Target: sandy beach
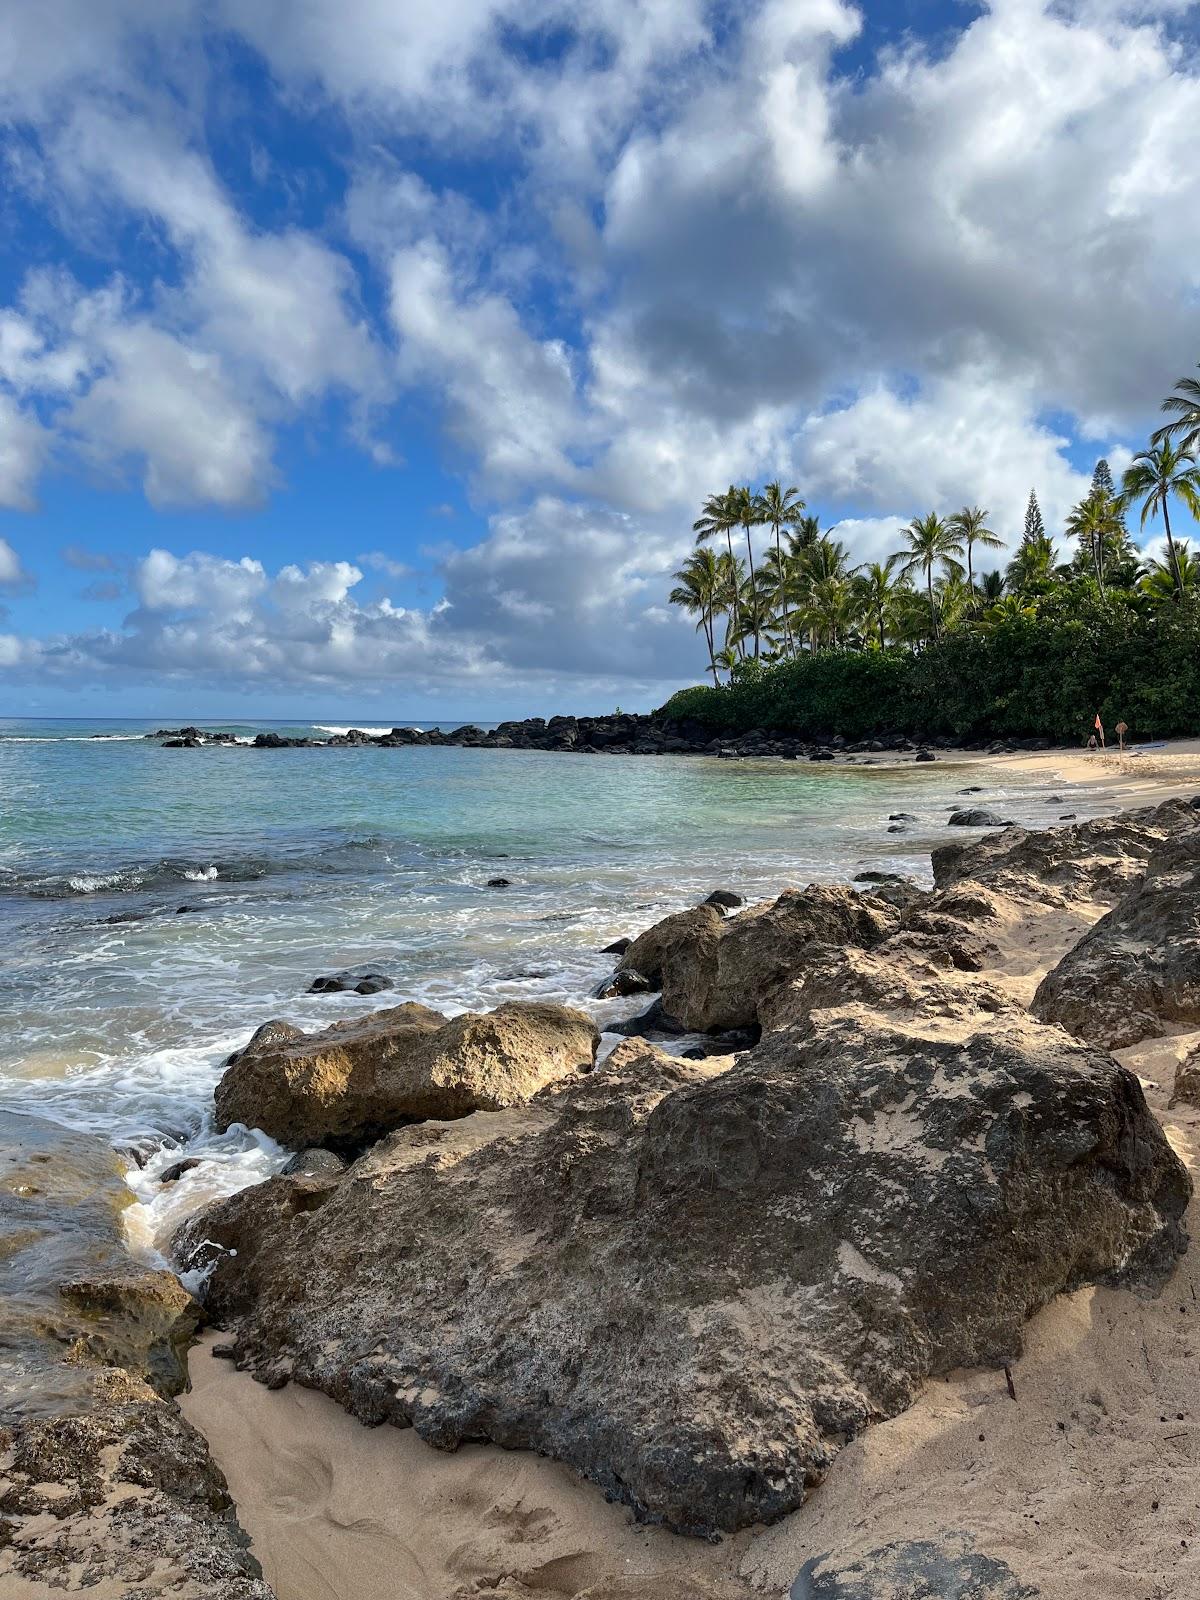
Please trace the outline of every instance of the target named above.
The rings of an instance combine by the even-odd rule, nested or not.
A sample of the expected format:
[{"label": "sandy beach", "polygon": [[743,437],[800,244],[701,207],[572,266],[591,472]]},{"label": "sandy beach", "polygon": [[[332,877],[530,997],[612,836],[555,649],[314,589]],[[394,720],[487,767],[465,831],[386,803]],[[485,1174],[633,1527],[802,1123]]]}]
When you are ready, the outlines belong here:
[{"label": "sandy beach", "polygon": [[[212,1338],[195,1348],[183,1412],[207,1437],[278,1600],[458,1600],[484,1593],[610,1596],[788,1595],[806,1561],[830,1551],[865,1554],[898,1539],[963,1537],[1008,1563],[1018,1578],[1048,1600],[1181,1600],[1200,1591],[1200,1436],[1194,1366],[1200,1347],[1200,1303],[1194,1247],[1159,1297],[1094,1286],[1060,1298],[1029,1323],[1025,1351],[1013,1368],[1014,1401],[1000,1371],[962,1371],[928,1385],[916,1405],[847,1446],[806,1505],[771,1528],[749,1529],[714,1546],[641,1525],[560,1464],[483,1445],[441,1454],[405,1430],[363,1428],[323,1395],[294,1386],[270,1391],[211,1354]],[[983,761],[1113,790],[1117,807],[1194,791],[1200,780],[1200,740],[1142,753],[1017,756]],[[1137,1075],[1173,1146],[1194,1173],[1200,1144],[1200,1112],[1169,1103],[1176,1064],[1200,1041],[1200,1032],[1176,1031],[1117,1054]],[[1038,980],[1083,931],[1088,919],[1048,911],[1001,930],[999,970],[988,975],[1025,1003]],[[1187,1227],[1194,1238],[1200,1215],[1193,1199]]]}]

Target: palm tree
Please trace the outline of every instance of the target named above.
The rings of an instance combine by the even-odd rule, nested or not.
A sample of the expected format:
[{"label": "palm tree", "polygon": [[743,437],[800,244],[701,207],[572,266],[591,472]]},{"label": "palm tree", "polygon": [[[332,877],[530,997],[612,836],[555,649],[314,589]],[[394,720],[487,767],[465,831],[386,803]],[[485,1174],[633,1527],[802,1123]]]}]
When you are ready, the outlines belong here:
[{"label": "palm tree", "polygon": [[[1152,559],[1138,586],[1151,598],[1159,602],[1175,598],[1176,592],[1174,576],[1168,563]],[[1200,591],[1200,558],[1193,554],[1188,541],[1180,540],[1176,546],[1176,559],[1184,594],[1191,596]]]},{"label": "palm tree", "polygon": [[692,524],[697,546],[722,535],[726,538],[728,561],[733,562],[732,530],[738,520],[734,503],[735,489],[732,484],[724,494],[712,494],[707,497],[702,508],[700,517]]},{"label": "palm tree", "polygon": [[1181,450],[1194,451],[1200,443],[1200,380],[1190,377],[1183,377],[1177,380],[1174,391],[1161,404],[1161,410],[1172,415],[1174,419],[1152,434],[1151,445],[1156,446],[1170,440],[1177,442]]},{"label": "palm tree", "polygon": [[737,666],[739,658],[736,652],[727,645],[720,651],[716,653],[714,660],[717,667],[727,672],[728,676],[732,678],[733,670]]},{"label": "palm tree", "polygon": [[1128,504],[1140,500],[1140,525],[1143,529],[1150,516],[1159,510],[1162,514],[1168,547],[1169,560],[1178,596],[1182,599],[1184,590],[1169,518],[1169,498],[1173,494],[1182,501],[1194,518],[1200,520],[1200,473],[1193,453],[1165,439],[1136,455],[1123,477],[1122,498]]},{"label": "palm tree", "polygon": [[[746,542],[751,591],[756,593],[755,570],[750,528],[763,522],[762,501],[747,486],[731,488],[729,494],[729,508],[744,531]],[[760,652],[760,628],[756,626],[751,630],[754,641],[754,652],[756,659]]]},{"label": "palm tree", "polygon": [[985,611],[979,620],[978,626],[986,631],[990,631],[1004,623],[1019,620],[1031,620],[1037,617],[1037,604],[1028,602],[1018,595],[1010,594],[1002,597]]},{"label": "palm tree", "polygon": [[693,551],[683,566],[674,575],[678,585],[668,595],[669,602],[680,606],[691,615],[699,615],[698,630],[703,629],[710,660],[710,666],[715,686],[718,682],[715,654],[714,615],[721,594],[722,575],[719,557],[708,547]]},{"label": "palm tree", "polygon": [[988,549],[999,549],[1004,547],[1004,541],[986,526],[989,512],[976,506],[963,508],[949,518],[949,527],[961,542],[966,552],[968,585],[971,599],[974,600],[975,590],[973,576],[973,549],[976,545]]},{"label": "palm tree", "polygon": [[781,529],[784,525],[793,526],[798,522],[806,505],[795,486],[783,489],[777,480],[765,485],[760,500],[762,521],[773,529],[776,562],[777,594],[782,602],[782,618],[785,652],[791,654],[790,628],[786,587],[784,580],[784,559],[781,547]]},{"label": "palm tree", "polygon": [[1053,581],[1055,554],[1053,542],[1048,535],[1044,533],[1022,538],[1006,570],[1004,581],[1010,593],[1020,595],[1038,592]]},{"label": "palm tree", "polygon": [[925,574],[930,616],[931,638],[938,637],[938,623],[933,584],[933,568],[940,564],[945,572],[962,571],[955,558],[963,553],[962,543],[948,523],[932,511],[923,517],[915,518],[904,531],[907,548],[901,555],[907,557],[901,570],[907,574],[918,568]]},{"label": "palm tree", "polygon": [[789,552],[793,555],[801,555],[818,543],[822,536],[819,519],[816,515],[808,514],[799,517],[788,535]]},{"label": "palm tree", "polygon": [[998,569],[987,572],[983,575],[979,592],[981,598],[989,605],[994,605],[1002,598],[1004,591],[1004,576]]},{"label": "palm tree", "polygon": [[1102,595],[1105,587],[1105,555],[1108,548],[1120,539],[1123,530],[1119,504],[1113,497],[1102,490],[1093,490],[1072,511],[1065,524],[1065,531],[1078,540],[1081,551],[1086,548],[1090,553],[1096,578]]},{"label": "palm tree", "polygon": [[888,617],[894,606],[897,593],[903,585],[903,580],[894,578],[894,568],[900,557],[894,554],[881,563],[865,564],[856,570],[855,584],[858,597],[864,611],[872,620],[877,630],[880,651],[886,648],[885,628]]}]

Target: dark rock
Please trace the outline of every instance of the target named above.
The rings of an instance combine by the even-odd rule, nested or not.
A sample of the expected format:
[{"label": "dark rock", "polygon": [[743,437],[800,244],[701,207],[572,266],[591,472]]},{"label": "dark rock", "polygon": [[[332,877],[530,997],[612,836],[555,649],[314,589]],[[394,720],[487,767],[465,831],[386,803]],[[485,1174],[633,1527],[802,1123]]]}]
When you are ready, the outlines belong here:
[{"label": "dark rock", "polygon": [[745,902],[744,898],[735,892],[724,889],[717,889],[708,895],[702,904],[725,909],[733,909],[743,906]]},{"label": "dark rock", "polygon": [[194,1170],[202,1164],[198,1158],[193,1157],[182,1160],[165,1169],[159,1176],[160,1185],[169,1185],[176,1182],[189,1171]]},{"label": "dark rock", "polygon": [[974,1552],[966,1536],[948,1535],[939,1540],[896,1543],[873,1551],[860,1559],[833,1553],[807,1561],[790,1590],[790,1600],[1036,1600],[1041,1591],[1018,1580],[1010,1567],[998,1559]]},{"label": "dark rock", "polygon": [[914,814],[903,812],[890,814],[888,820],[891,822],[917,822],[921,819]]},{"label": "dark rock", "polygon": [[507,877],[497,876],[487,880],[486,886],[490,888],[502,888],[511,886],[513,881]]},{"label": "dark rock", "polygon": [[352,992],[365,996],[389,990],[394,986],[391,979],[379,973],[358,974],[347,972],[316,977],[306,992],[310,994]]},{"label": "dark rock", "polygon": [[933,752],[927,749],[919,749],[915,758],[916,763],[926,763],[936,761],[937,757]]},{"label": "dark rock", "polygon": [[679,1036],[690,1031],[664,1009],[660,998],[654,1002],[646,1011],[634,1017],[621,1020],[610,1024],[606,1031],[628,1038],[638,1039]]},{"label": "dark rock", "polygon": [[594,991],[594,998],[601,1000],[631,996],[653,991],[655,986],[648,978],[632,969],[621,968],[609,978],[602,981]]},{"label": "dark rock", "polygon": [[627,951],[633,941],[630,938],[622,937],[603,947],[600,953],[622,955]]},{"label": "dark rock", "polygon": [[948,820],[948,825],[975,828],[1005,827],[1010,825],[989,810],[982,808],[970,808],[953,811]]},{"label": "dark rock", "polygon": [[539,1097],[522,1115],[406,1128],[388,1137],[310,1207],[288,1178],[256,1185],[201,1212],[176,1241],[182,1261],[213,1259],[208,1309],[233,1334],[239,1362],[268,1385],[292,1379],[330,1394],[365,1422],[407,1424],[440,1448],[483,1439],[560,1458],[645,1517],[700,1536],[774,1520],[799,1505],[842,1447],[874,1421],[901,1413],[931,1378],[961,1366],[1010,1362],[1020,1350],[1024,1319],[1060,1292],[1119,1275],[1160,1282],[1184,1245],[1180,1224],[1191,1185],[1130,1072],[1015,1012],[964,1039],[931,1037],[846,1012],[826,1012],[788,1035],[774,1035],[722,1073],[627,1041],[600,1070]]}]

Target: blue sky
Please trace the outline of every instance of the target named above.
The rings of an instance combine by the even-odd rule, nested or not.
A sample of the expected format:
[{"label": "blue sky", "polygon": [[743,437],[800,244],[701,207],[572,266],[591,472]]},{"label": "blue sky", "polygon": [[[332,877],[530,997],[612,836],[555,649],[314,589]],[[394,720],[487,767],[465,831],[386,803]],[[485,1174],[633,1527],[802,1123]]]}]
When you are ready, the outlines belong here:
[{"label": "blue sky", "polygon": [[0,29],[0,714],[490,716],[654,704],[701,669],[696,636],[663,600],[703,495],[734,479],[792,481],[862,560],[881,555],[913,514],[978,501],[1014,540],[1031,485],[1055,530],[1104,453],[1118,469],[1145,440],[1162,393],[1200,358],[1200,76],[1191,4],[846,4],[841,0],[445,0],[435,8],[357,0],[9,0]]}]

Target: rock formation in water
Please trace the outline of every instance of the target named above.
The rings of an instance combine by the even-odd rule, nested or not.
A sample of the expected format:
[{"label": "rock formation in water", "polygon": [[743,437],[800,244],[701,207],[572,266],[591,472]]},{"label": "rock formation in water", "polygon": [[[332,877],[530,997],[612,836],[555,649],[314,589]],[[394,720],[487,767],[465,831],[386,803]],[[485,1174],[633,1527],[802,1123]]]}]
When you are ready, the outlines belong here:
[{"label": "rock formation in water", "polygon": [[571,1008],[534,1002],[512,1002],[485,1014],[466,1013],[450,1020],[422,1005],[407,1003],[308,1034],[281,1020],[263,1024],[244,1049],[232,1056],[215,1092],[216,1126],[222,1130],[237,1122],[261,1129],[284,1145],[299,1149],[314,1145],[357,1146],[405,1123],[428,1118],[450,1119],[519,1104],[551,1083],[592,1068],[600,1037],[590,1017]]},{"label": "rock formation in water", "polygon": [[34,1118],[6,1114],[0,1117],[0,1342],[4,1350],[0,1384],[0,1594],[35,1592],[155,1597],[159,1600],[272,1600],[233,1511],[226,1485],[204,1442],[167,1397],[184,1386],[183,1357],[200,1309],[172,1275],[131,1261],[120,1228],[120,1210],[130,1197],[112,1152],[101,1140],[53,1127]]}]

